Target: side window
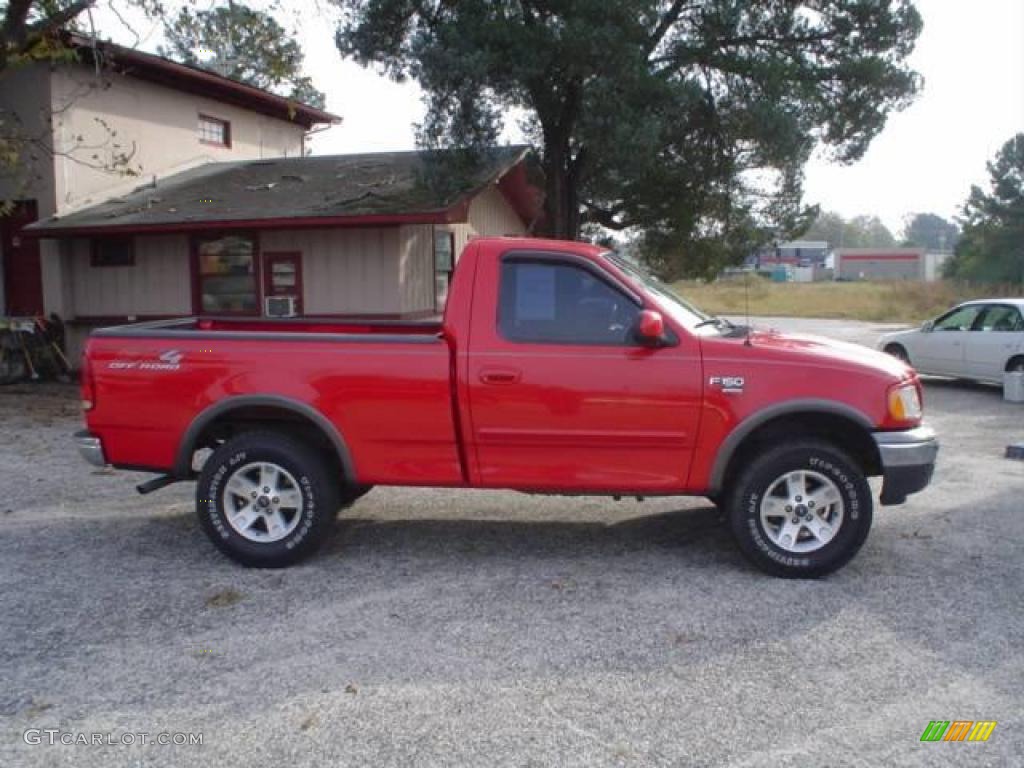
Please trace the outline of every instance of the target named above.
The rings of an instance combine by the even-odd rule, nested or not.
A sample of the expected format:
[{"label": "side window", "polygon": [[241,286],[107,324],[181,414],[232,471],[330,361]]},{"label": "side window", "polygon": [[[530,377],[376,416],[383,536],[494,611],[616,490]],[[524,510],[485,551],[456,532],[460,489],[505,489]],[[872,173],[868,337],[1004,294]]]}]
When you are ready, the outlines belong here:
[{"label": "side window", "polygon": [[500,334],[510,341],[565,344],[632,345],[631,334],[641,310],[630,298],[588,270],[571,264],[543,261],[509,260],[502,263],[501,274],[498,325]]},{"label": "side window", "polygon": [[1014,307],[1005,305],[993,305],[986,308],[984,315],[975,325],[974,330],[1002,332],[1015,332],[1023,329],[1020,312]]},{"label": "side window", "polygon": [[966,331],[970,330],[978,314],[982,309],[984,305],[969,305],[955,309],[946,315],[940,318],[934,325],[934,330],[939,331]]}]

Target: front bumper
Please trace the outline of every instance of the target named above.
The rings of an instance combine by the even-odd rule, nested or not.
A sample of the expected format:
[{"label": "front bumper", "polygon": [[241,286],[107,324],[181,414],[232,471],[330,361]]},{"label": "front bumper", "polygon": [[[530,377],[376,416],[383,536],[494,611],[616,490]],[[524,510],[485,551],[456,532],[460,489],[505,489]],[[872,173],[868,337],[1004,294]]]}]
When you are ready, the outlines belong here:
[{"label": "front bumper", "polygon": [[884,479],[880,502],[885,506],[903,503],[908,495],[921,491],[930,483],[934,470],[939,444],[934,430],[925,425],[914,429],[894,432],[877,432],[872,435],[879,449]]},{"label": "front bumper", "polygon": [[84,430],[75,433],[74,440],[81,456],[88,462],[96,466],[103,467],[107,465],[100,438],[93,435],[89,432]]}]

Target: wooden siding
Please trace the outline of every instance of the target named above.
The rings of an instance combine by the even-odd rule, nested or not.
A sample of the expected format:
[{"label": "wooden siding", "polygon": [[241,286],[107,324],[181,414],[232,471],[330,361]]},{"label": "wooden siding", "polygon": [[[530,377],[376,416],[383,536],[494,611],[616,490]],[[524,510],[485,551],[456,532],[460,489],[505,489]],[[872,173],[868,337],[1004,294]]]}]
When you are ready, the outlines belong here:
[{"label": "wooden siding", "polygon": [[306,314],[348,314],[399,313],[403,311],[399,268],[400,246],[399,227],[262,232],[260,236],[260,251],[300,251],[303,257],[304,294],[303,301]]},{"label": "wooden siding", "polygon": [[67,271],[70,276],[72,316],[190,315],[192,311],[188,238],[183,235],[141,236],[135,238],[135,265],[124,267],[91,267],[90,262],[91,242],[87,239],[73,240]]}]

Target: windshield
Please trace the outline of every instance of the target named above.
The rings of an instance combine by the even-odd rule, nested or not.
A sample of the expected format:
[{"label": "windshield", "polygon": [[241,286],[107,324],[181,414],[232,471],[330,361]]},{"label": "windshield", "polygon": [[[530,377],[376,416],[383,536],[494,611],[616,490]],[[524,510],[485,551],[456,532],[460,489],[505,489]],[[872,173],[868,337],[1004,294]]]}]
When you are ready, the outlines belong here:
[{"label": "windshield", "polygon": [[689,328],[713,320],[712,316],[686,301],[673,291],[667,285],[652,274],[643,266],[613,251],[602,254],[610,261],[650,293],[663,300],[663,308],[678,322]]}]

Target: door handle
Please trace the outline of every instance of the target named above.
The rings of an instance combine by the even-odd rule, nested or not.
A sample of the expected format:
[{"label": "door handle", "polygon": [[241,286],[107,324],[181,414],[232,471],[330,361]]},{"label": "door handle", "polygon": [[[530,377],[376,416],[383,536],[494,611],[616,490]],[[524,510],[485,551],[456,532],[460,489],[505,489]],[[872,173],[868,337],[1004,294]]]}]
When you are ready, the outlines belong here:
[{"label": "door handle", "polygon": [[479,375],[480,381],[486,384],[509,384],[516,383],[520,380],[521,372],[511,369],[483,369]]}]

